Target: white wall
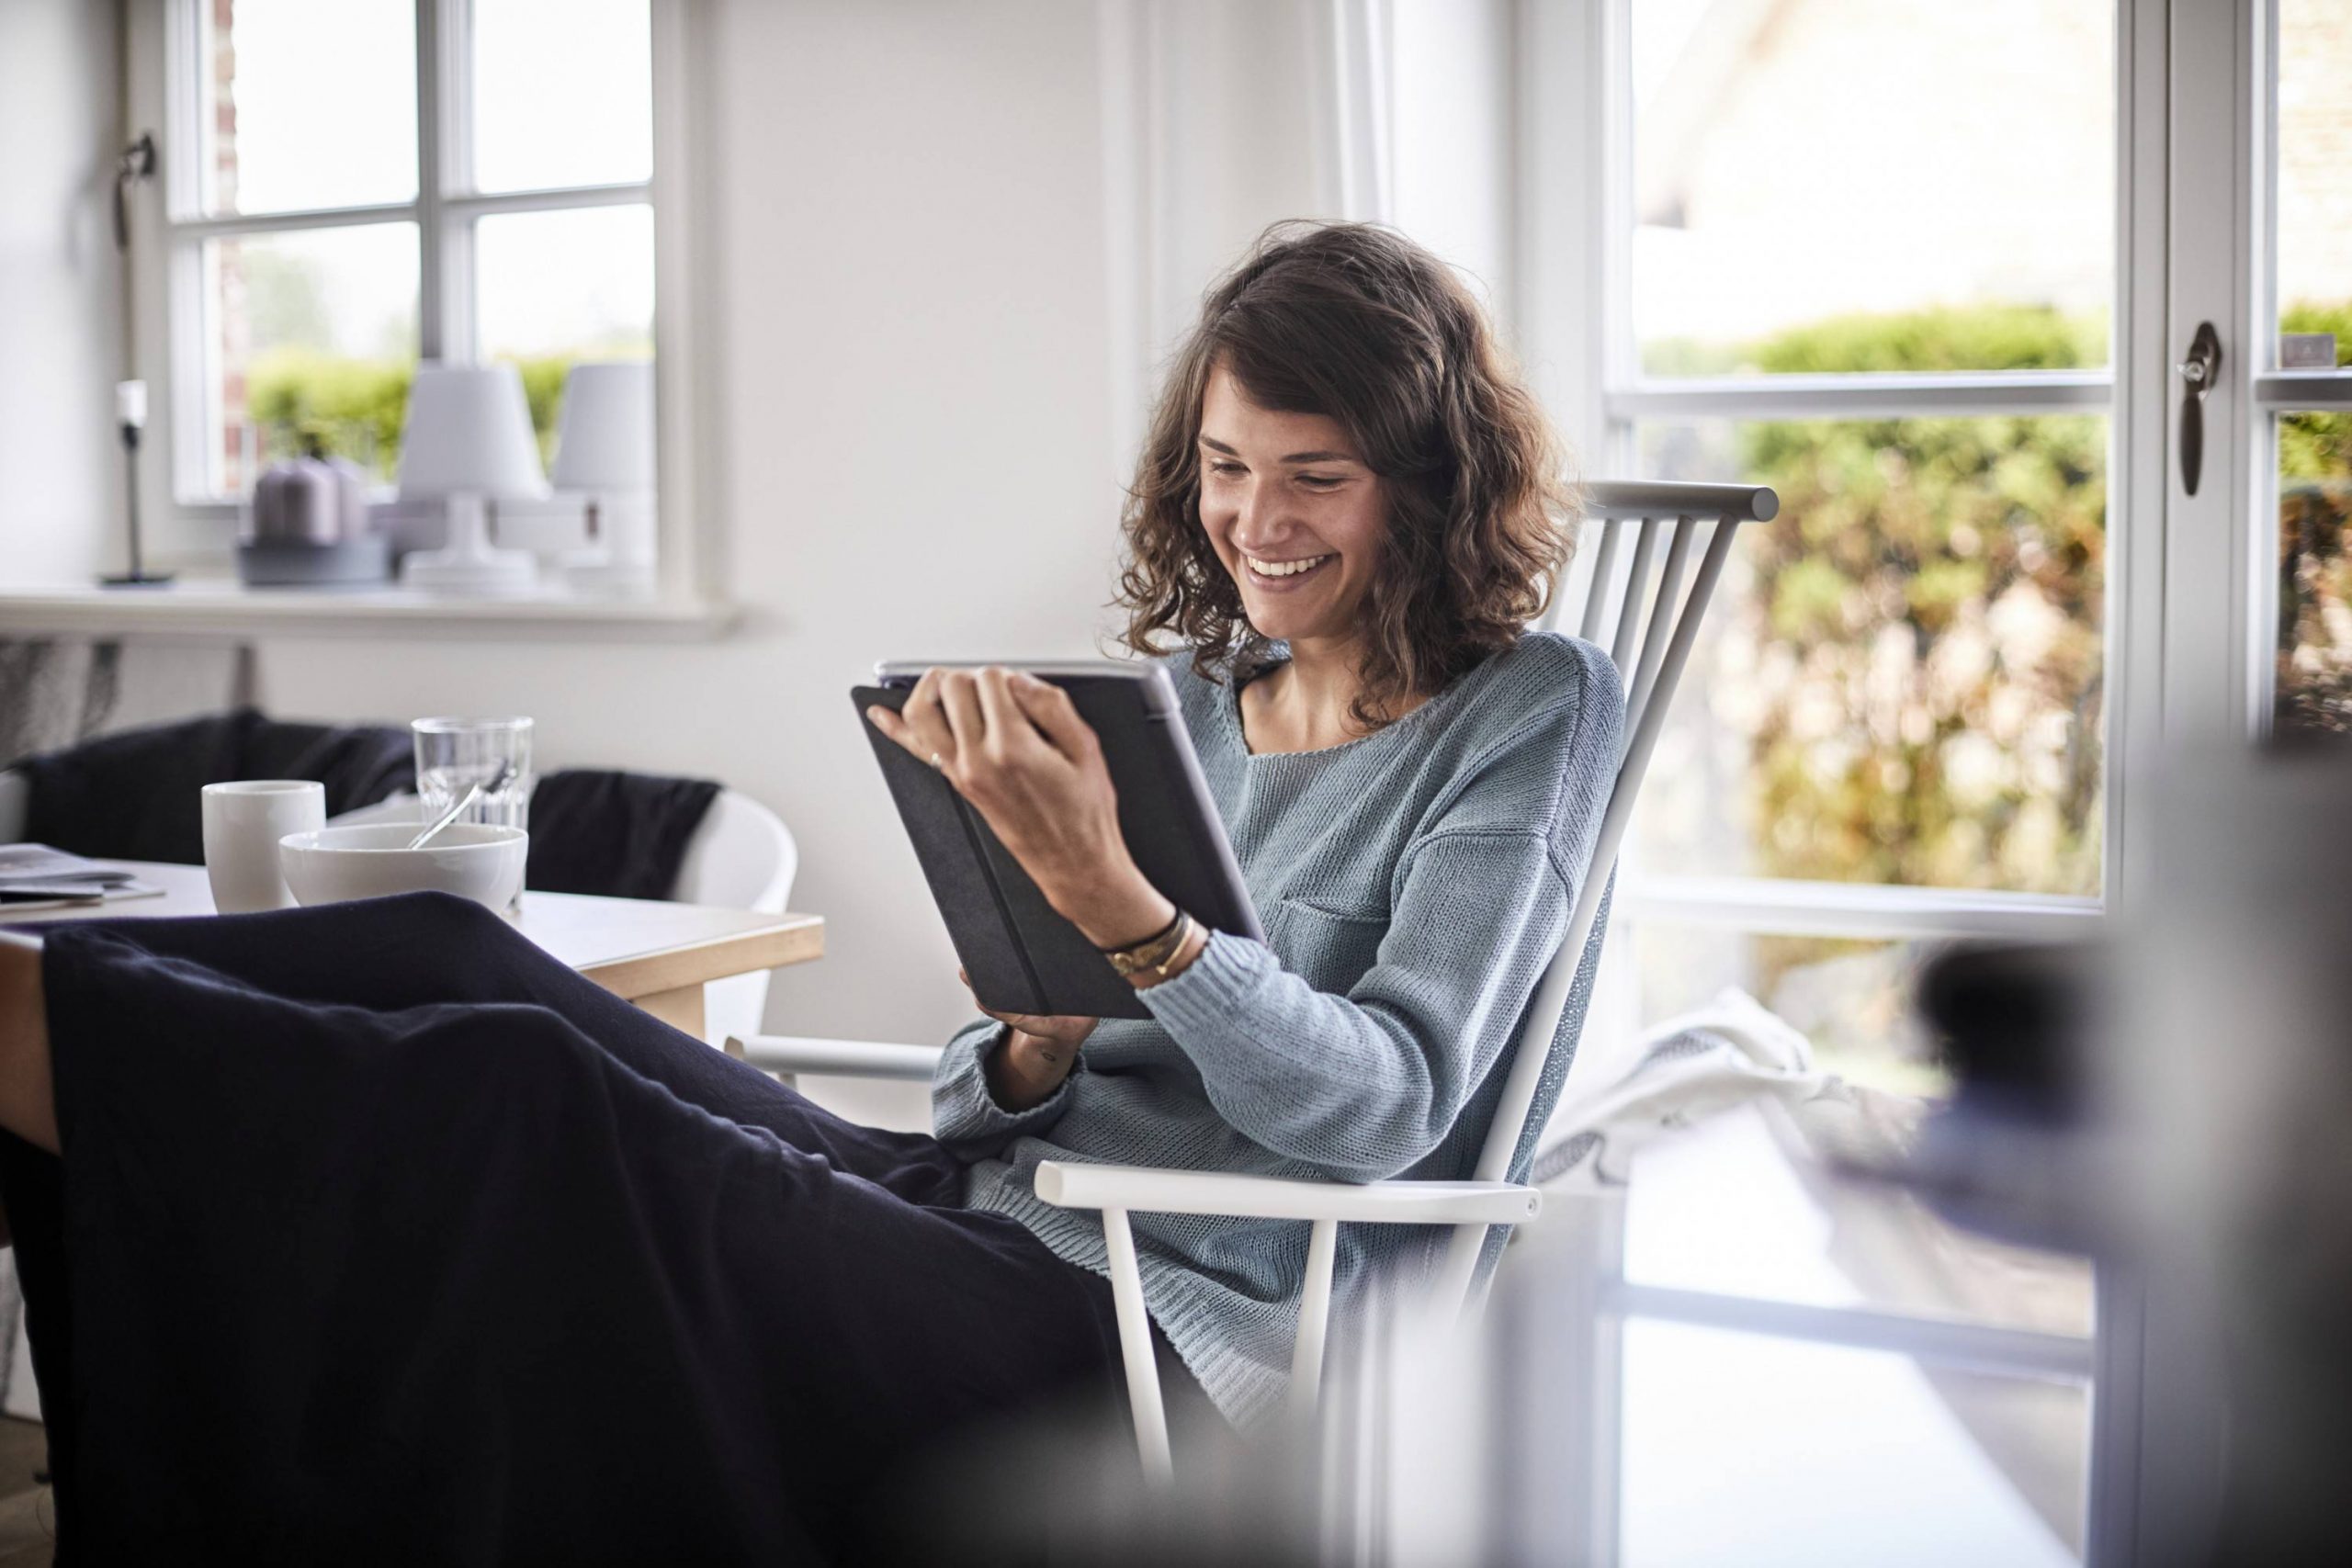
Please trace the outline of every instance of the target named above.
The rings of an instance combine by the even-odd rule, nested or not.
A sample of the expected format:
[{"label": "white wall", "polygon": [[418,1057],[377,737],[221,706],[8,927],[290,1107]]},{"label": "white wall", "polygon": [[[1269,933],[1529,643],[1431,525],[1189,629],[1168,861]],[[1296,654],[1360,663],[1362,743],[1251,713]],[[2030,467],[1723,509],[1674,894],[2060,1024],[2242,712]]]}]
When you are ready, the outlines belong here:
[{"label": "white wall", "polygon": [[1340,217],[1340,179],[1333,137],[1333,51],[1329,0],[1145,0],[1138,6],[1105,0],[1105,14],[1121,8],[1140,13],[1139,52],[1120,63],[1130,80],[1133,107],[1145,116],[1146,162],[1133,175],[1149,186],[1142,262],[1152,280],[1150,348],[1155,358],[1165,355],[1197,317],[1202,295],[1267,226],[1288,218]]},{"label": "white wall", "polygon": [[1516,6],[1512,0],[1393,0],[1393,91],[1394,223],[1453,265],[1472,284],[1507,333],[1515,316],[1513,147],[1516,130]]},{"label": "white wall", "polygon": [[6,0],[0,4],[0,563],[12,581],[85,581],[101,567],[120,570],[119,447],[114,435],[112,386],[123,359],[119,333],[120,274],[113,247],[108,208],[112,158],[121,138],[116,7],[88,0]]}]

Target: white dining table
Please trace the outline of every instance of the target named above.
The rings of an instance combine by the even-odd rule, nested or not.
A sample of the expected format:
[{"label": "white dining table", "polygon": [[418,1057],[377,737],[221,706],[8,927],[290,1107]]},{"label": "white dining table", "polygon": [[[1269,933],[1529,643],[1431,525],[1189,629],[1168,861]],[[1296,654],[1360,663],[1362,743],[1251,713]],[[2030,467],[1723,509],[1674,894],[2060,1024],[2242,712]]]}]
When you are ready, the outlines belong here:
[{"label": "white dining table", "polygon": [[[698,1036],[705,1031],[704,986],[716,979],[814,961],[824,953],[824,922],[820,916],[793,912],[771,913],[662,901],[526,891],[516,923],[522,933],[589,978],[674,1026]],[[210,917],[216,913],[204,867],[163,863],[100,861],[130,872],[162,894],[84,906],[0,911],[0,925],[97,919]]]}]

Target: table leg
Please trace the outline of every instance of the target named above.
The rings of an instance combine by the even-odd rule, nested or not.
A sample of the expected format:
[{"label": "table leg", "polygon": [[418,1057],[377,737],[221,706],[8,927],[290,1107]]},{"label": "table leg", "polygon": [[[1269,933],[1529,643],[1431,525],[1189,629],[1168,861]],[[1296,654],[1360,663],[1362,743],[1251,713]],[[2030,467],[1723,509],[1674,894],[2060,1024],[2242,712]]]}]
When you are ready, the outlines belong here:
[{"label": "table leg", "polygon": [[632,998],[636,1006],[673,1026],[700,1039],[705,1033],[704,987],[698,983],[664,991],[650,993]]}]

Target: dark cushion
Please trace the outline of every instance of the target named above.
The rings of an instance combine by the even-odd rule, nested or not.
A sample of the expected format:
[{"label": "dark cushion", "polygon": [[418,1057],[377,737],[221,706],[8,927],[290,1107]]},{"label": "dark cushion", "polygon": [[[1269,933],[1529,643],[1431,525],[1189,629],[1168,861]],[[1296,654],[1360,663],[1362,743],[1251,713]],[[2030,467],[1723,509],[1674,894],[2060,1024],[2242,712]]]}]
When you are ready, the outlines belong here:
[{"label": "dark cushion", "polygon": [[407,729],[386,726],[344,727],[276,721],[249,707],[198,718],[120,731],[8,764],[28,781],[25,838],[69,852],[101,858],[202,863],[200,787],[211,783],[260,778],[314,779],[323,784],[328,816],[375,803],[413,783],[413,751]]},{"label": "dark cushion", "polygon": [[545,776],[533,788],[529,821],[531,835],[526,886],[531,889],[664,900],[672,896],[688,842],[721,788],[711,781],[595,770],[566,770]]}]

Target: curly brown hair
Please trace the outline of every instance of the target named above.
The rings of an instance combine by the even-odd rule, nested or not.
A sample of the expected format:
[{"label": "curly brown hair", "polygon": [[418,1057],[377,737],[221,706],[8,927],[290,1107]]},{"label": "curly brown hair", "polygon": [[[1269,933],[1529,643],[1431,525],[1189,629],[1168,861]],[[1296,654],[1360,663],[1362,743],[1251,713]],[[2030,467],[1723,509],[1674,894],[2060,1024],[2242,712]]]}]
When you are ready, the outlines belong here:
[{"label": "curly brown hair", "polygon": [[1442,261],[1395,231],[1367,224],[1289,222],[1269,229],[1244,261],[1207,292],[1200,322],[1177,353],[1156,409],[1123,519],[1127,553],[1116,602],[1130,614],[1124,642],[1143,655],[1164,653],[1163,632],[1193,647],[1194,669],[1209,679],[1231,679],[1264,662],[1269,645],[1247,621],[1240,595],[1201,525],[1199,438],[1204,391],[1221,366],[1259,407],[1338,420],[1389,497],[1387,529],[1365,607],[1356,721],[1373,729],[1512,642],[1543,608],[1569,548],[1570,487],[1560,446],[1539,406],[1498,346],[1478,304]]}]

